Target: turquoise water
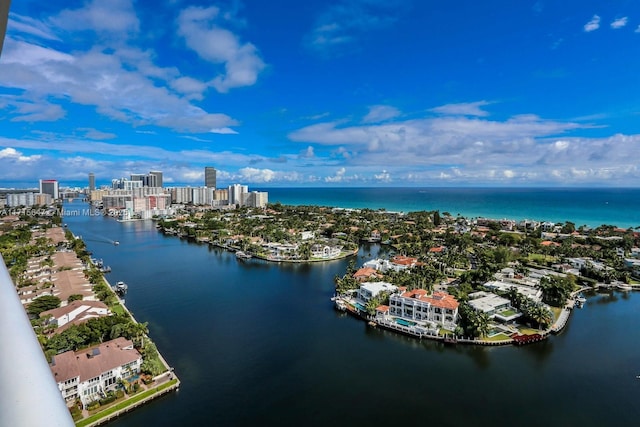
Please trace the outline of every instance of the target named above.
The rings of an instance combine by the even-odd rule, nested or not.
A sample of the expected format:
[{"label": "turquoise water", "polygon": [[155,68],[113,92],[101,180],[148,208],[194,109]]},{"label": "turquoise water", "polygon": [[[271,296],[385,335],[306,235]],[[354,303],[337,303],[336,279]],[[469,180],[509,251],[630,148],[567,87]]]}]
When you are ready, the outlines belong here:
[{"label": "turquoise water", "polygon": [[407,212],[423,210],[438,210],[442,212],[469,217],[507,218],[516,220],[529,219],[558,222],[571,221],[577,226],[584,225],[595,227],[603,224],[614,225],[625,228],[640,226],[640,189],[625,189],[510,188],[268,188],[270,202],[274,203],[278,201],[284,204],[334,206],[349,208],[365,208]]},{"label": "turquoise water", "polygon": [[366,307],[361,304],[356,302],[355,304],[354,304],[357,309],[361,311],[366,311]]},{"label": "turquoise water", "polygon": [[416,324],[416,323],[402,319],[396,318],[395,320],[398,324],[409,327],[417,325]]}]

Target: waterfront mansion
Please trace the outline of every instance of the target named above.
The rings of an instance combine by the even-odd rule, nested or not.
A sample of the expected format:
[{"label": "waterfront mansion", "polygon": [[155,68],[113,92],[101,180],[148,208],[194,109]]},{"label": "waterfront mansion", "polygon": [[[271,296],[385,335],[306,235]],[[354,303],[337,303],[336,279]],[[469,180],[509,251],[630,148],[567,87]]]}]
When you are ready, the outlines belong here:
[{"label": "waterfront mansion", "polygon": [[132,342],[122,337],[77,352],[69,351],[57,355],[52,358],[51,369],[64,400],[71,401],[79,398],[84,406],[104,395],[106,391],[114,389],[120,379],[126,379],[139,374],[142,361],[141,355],[133,346]]},{"label": "waterfront mansion", "polygon": [[401,292],[390,295],[389,302],[389,314],[403,319],[419,322],[430,322],[449,330],[455,330],[458,316],[458,309],[459,303],[455,298],[447,293],[437,291],[430,294],[425,289],[416,289],[408,291],[404,288],[400,288]]}]

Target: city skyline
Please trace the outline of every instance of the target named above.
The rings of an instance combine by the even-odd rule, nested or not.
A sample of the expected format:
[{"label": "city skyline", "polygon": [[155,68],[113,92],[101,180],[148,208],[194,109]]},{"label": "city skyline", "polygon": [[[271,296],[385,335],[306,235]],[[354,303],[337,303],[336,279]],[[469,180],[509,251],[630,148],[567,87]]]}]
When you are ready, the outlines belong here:
[{"label": "city skyline", "polygon": [[640,152],[640,110],[635,101],[640,90],[640,6],[631,0],[604,4],[594,1],[462,2],[354,0],[296,2],[284,0],[275,5],[257,1],[187,1],[157,2],[114,0],[107,7],[96,1],[12,2],[0,67],[0,104],[4,131],[0,137],[0,188],[54,176],[62,185],[86,185],[88,173],[94,173],[98,186],[108,179],[161,169],[165,186],[203,185],[206,166],[215,165],[218,183],[241,183],[255,187],[336,186],[637,186],[640,175],[634,153]]}]

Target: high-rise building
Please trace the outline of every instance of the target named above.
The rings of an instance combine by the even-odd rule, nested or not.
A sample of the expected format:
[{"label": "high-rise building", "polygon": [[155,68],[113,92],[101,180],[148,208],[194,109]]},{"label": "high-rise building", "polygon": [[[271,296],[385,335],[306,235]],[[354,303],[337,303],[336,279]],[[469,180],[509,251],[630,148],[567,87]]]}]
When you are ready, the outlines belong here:
[{"label": "high-rise building", "polygon": [[163,187],[163,175],[161,171],[150,171],[148,177],[149,177],[149,181],[148,186],[151,187]]},{"label": "high-rise building", "polygon": [[95,184],[95,174],[93,173],[89,173],[88,177],[89,183],[89,190],[90,192],[95,190],[96,189]]},{"label": "high-rise building", "polygon": [[130,174],[130,180],[132,181],[141,182],[141,187],[163,187],[163,175],[161,171],[152,171],[147,174]]},{"label": "high-rise building", "polygon": [[212,167],[205,167],[205,186],[211,188],[216,188],[216,169]]},{"label": "high-rise building", "polygon": [[246,203],[246,198],[248,191],[248,186],[239,184],[235,184],[228,187],[229,193],[229,204],[232,205],[244,206]]},{"label": "high-rise building", "polygon": [[51,195],[52,199],[59,199],[59,188],[57,180],[39,180],[39,192],[43,194],[47,194]]}]

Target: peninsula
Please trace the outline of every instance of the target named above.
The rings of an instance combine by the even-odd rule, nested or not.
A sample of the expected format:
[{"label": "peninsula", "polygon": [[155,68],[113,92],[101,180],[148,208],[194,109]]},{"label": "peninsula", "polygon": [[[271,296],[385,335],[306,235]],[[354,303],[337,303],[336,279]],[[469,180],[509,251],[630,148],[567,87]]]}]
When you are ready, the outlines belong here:
[{"label": "peninsula", "polygon": [[75,422],[78,426],[99,425],[145,402],[179,387],[180,382],[148,336],[147,324],[137,322],[103,276],[107,269],[91,258],[84,242],[62,226],[60,216],[47,216],[44,208],[41,215],[34,214],[35,210],[29,215],[5,215],[0,218],[0,251],[7,264],[19,298],[28,314],[43,351],[50,364],[52,374]]},{"label": "peninsula", "polygon": [[263,209],[247,208],[223,211],[195,207],[170,218],[160,219],[157,226],[162,232],[222,247],[270,261],[289,262],[327,261],[349,255],[362,244],[381,244],[387,247],[388,258],[368,260],[357,268],[354,259],[344,275],[335,277],[336,294],[334,300],[337,308],[363,318],[371,324],[420,338],[488,345],[536,342],[562,330],[572,310],[585,304],[581,292],[598,289],[627,291],[640,288],[640,232],[608,225],[591,228],[567,221],[563,223],[481,218],[470,219],[436,211],[402,213],[367,209],[349,209],[309,206],[288,206],[277,203]]}]

